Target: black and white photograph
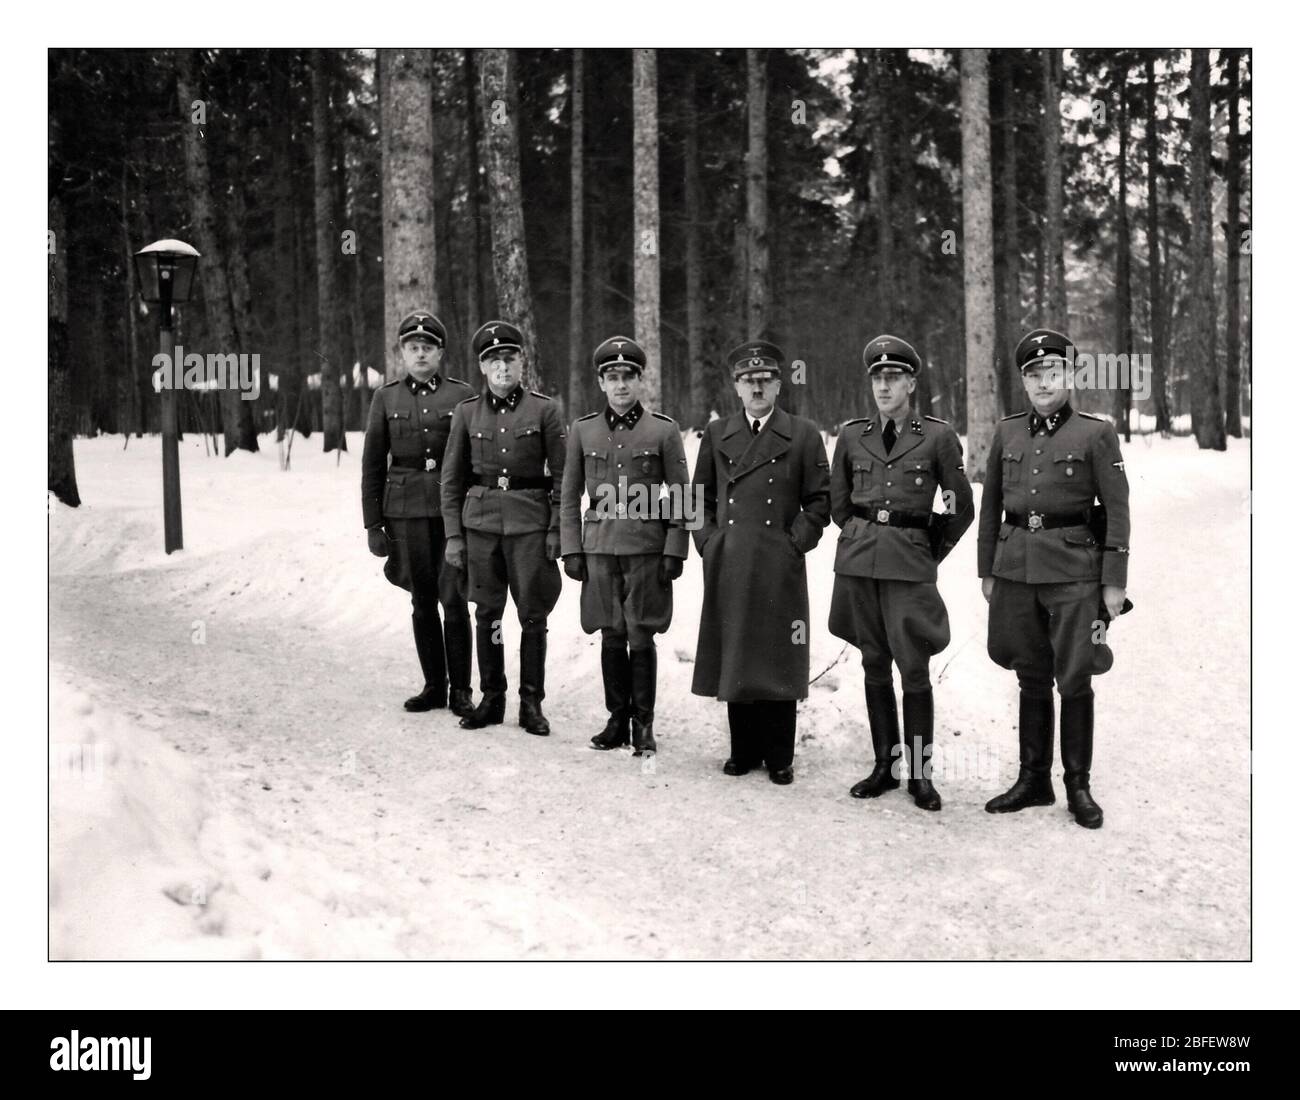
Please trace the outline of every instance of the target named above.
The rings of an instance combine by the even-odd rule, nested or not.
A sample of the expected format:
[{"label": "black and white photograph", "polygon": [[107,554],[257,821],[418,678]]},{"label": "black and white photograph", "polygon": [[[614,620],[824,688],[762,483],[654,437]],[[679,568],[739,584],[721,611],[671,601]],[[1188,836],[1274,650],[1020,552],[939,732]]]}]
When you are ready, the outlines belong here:
[{"label": "black and white photograph", "polygon": [[[1283,33],[1251,5],[1166,11],[926,8],[907,11],[543,8],[418,9],[381,0],[363,11],[152,11],[36,14],[9,86],[21,235],[34,240],[25,154],[46,140],[46,536],[43,559],[13,566],[11,840],[10,1009],[38,1011],[7,1044],[41,1073],[96,1070],[177,1084],[241,1032],[254,1049],[304,1026],[318,1045],[423,1042],[419,1009],[909,1009],[928,1036],[960,1032],[940,1081],[976,1048],[964,1014],[992,1007],[1030,1070],[1078,1054],[1080,1084],[1127,1073],[1240,1074],[1283,1048],[1253,1014],[1295,1005],[1293,826],[1286,823],[1294,714],[1284,373],[1260,399],[1268,457],[1254,463],[1254,165],[1259,154],[1273,357],[1283,344],[1289,135]],[[11,267],[15,365],[41,361],[33,272]],[[15,476],[14,541],[32,502]],[[1257,51],[1265,138],[1255,146]]]}]

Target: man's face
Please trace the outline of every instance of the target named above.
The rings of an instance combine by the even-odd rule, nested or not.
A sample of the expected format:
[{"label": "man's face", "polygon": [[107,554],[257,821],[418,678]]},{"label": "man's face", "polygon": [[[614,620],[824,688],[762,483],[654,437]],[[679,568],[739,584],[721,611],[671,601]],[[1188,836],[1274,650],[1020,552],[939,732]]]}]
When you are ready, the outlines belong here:
[{"label": "man's face", "polygon": [[442,361],[444,349],[422,335],[404,340],[401,345],[401,354],[408,373],[419,381],[426,381],[436,372]]},{"label": "man's face", "polygon": [[871,373],[871,386],[873,397],[878,409],[883,416],[893,419],[908,408],[910,397],[916,387],[915,377],[907,371],[892,367],[885,367]]},{"label": "man's face", "polygon": [[744,406],[747,416],[752,419],[760,419],[772,411],[781,387],[779,379],[771,371],[760,371],[747,374],[735,380],[735,389]]},{"label": "man's face", "polygon": [[603,371],[599,378],[599,385],[613,411],[621,415],[630,409],[639,400],[642,386],[642,378],[640,372],[632,368],[621,366],[614,366]]},{"label": "man's face", "polygon": [[1063,406],[1069,395],[1069,391],[1065,384],[1064,363],[1056,362],[1037,364],[1028,367],[1022,371],[1022,381],[1027,395],[1035,411],[1042,416],[1049,416]]},{"label": "man's face", "polygon": [[500,397],[506,396],[518,385],[524,372],[525,358],[518,349],[506,348],[506,349],[487,351],[480,360],[480,369],[492,392]]}]

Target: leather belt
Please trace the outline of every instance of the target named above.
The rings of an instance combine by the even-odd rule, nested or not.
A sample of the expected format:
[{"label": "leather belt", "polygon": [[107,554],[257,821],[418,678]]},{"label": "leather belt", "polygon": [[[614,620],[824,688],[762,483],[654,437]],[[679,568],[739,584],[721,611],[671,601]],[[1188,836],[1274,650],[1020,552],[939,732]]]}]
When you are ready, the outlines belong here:
[{"label": "leather belt", "polygon": [[1008,511],[1005,515],[1005,522],[1014,526],[1029,530],[1052,529],[1088,525],[1089,517],[1087,513],[1058,514],[1049,516],[1033,511],[1025,515]]},{"label": "leather belt", "polygon": [[879,525],[904,528],[928,529],[931,523],[930,514],[908,512],[879,507],[853,505],[851,511],[853,515]]},{"label": "leather belt", "polygon": [[549,477],[495,476],[476,474],[472,477],[473,484],[504,490],[517,490],[538,489],[551,490],[553,486],[553,479]]},{"label": "leather belt", "polygon": [[390,468],[422,470],[436,470],[438,463],[437,459],[409,458],[399,458],[395,456],[391,459]]}]

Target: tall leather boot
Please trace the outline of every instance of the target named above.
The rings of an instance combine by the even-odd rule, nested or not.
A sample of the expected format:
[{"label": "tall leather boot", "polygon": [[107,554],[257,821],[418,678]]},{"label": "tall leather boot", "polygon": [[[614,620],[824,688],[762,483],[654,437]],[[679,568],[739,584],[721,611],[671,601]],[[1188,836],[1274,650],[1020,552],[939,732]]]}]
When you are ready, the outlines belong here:
[{"label": "tall leather boot", "polygon": [[471,648],[470,625],[467,617],[457,619],[447,616],[444,620],[443,631],[449,687],[449,709],[459,717],[465,717],[472,713],[474,707],[471,688]]},{"label": "tall leather boot", "polygon": [[407,711],[418,712],[445,708],[447,704],[447,675],[441,626],[436,617],[412,614],[413,633],[418,657],[424,677],[424,687],[420,693],[405,700],[403,706]]},{"label": "tall leather boot", "polygon": [[931,757],[933,742],[934,710],[932,689],[914,692],[903,692],[903,731],[904,743],[908,757],[908,790],[917,806],[925,810],[936,811],[941,810],[941,798],[931,781]]},{"label": "tall leather boot", "polygon": [[504,647],[492,641],[493,628],[489,622],[478,622],[476,626],[476,643],[480,683],[483,694],[479,704],[458,723],[462,728],[477,729],[500,724],[504,722],[507,683],[505,674]]},{"label": "tall leather boot", "polygon": [[657,680],[657,650],[653,648],[631,650],[629,659],[631,670],[631,734],[635,756],[652,755],[657,751],[653,727]]},{"label": "tall leather boot", "polygon": [[851,788],[850,794],[856,798],[875,798],[889,790],[897,789],[901,783],[893,769],[895,747],[899,745],[899,731],[897,707],[892,684],[882,685],[868,683],[865,688],[867,712],[875,761],[871,774]]},{"label": "tall leather boot", "polygon": [[1019,735],[1020,767],[1018,779],[1009,790],[989,801],[985,807],[987,812],[994,813],[1015,812],[1029,807],[1051,805],[1056,801],[1051,779],[1054,729],[1054,702],[1049,690],[1045,696],[1029,695],[1021,691],[1019,706]]},{"label": "tall leather boot", "polygon": [[547,736],[550,732],[549,723],[541,711],[541,702],[544,698],[546,633],[523,633],[520,646],[520,691],[519,724],[526,732],[539,736]]},{"label": "tall leather boot", "polygon": [[606,708],[610,716],[603,731],[590,740],[595,749],[606,750],[622,747],[629,743],[632,697],[632,668],[626,644],[618,646],[601,646],[601,666]]},{"label": "tall leather boot", "polygon": [[1103,810],[1093,799],[1090,790],[1090,770],[1092,757],[1094,725],[1094,696],[1090,694],[1061,699],[1061,751],[1068,808],[1078,824],[1086,828],[1095,829],[1101,828],[1103,823]]}]

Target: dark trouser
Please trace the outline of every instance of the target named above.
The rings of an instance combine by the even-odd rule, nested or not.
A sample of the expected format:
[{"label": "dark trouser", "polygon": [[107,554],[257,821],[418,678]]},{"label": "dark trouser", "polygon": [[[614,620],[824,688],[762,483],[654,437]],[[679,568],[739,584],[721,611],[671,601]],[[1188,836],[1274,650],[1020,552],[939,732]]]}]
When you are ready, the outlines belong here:
[{"label": "dark trouser", "polygon": [[989,608],[988,651],[994,662],[1017,673],[1023,693],[1032,697],[1050,696],[1053,678],[1063,699],[1091,695],[1091,677],[1108,671],[1113,662],[1113,654],[1105,642],[1104,625],[1100,617],[1100,586],[1098,580],[1053,584],[1028,584],[996,578]]},{"label": "dark trouser", "polygon": [[[413,623],[417,650],[427,686],[436,689],[449,681],[452,690],[469,688],[471,672],[470,626],[464,573],[446,564],[444,523],[440,517],[386,518],[391,551],[399,560],[395,564],[401,578],[408,581],[412,599]],[[438,615],[441,605],[443,618]]]},{"label": "dark trouser", "polygon": [[891,685],[891,662],[898,664],[903,691],[910,693],[930,689],[929,659],[949,646],[950,630],[946,608],[935,583],[877,579],[836,574],[828,627],[831,633],[854,644],[861,650],[866,684]]},{"label": "dark trouser", "polygon": [[522,634],[538,636],[541,642],[525,642],[520,649],[528,648],[530,669],[541,675],[545,657],[534,660],[534,653],[539,644],[544,655],[547,618],[558,600],[562,584],[558,566],[546,556],[546,530],[515,535],[499,535],[466,529],[469,599],[475,603],[476,642],[480,672],[480,687],[483,692],[504,693],[507,687],[504,669],[504,643],[503,618],[507,595],[514,601]]},{"label": "dark trouser", "polygon": [[626,555],[587,553],[585,557],[588,576],[581,589],[581,625],[585,632],[592,633],[599,629],[606,638],[612,635],[628,635],[632,649],[654,648],[653,635],[668,630],[672,617],[672,583],[660,580],[661,553]]},{"label": "dark trouser", "polygon": [[752,702],[731,702],[727,703],[731,745],[731,758],[740,766],[757,767],[765,762],[770,771],[792,766],[795,742],[796,722],[796,702],[792,700],[765,700]]}]

